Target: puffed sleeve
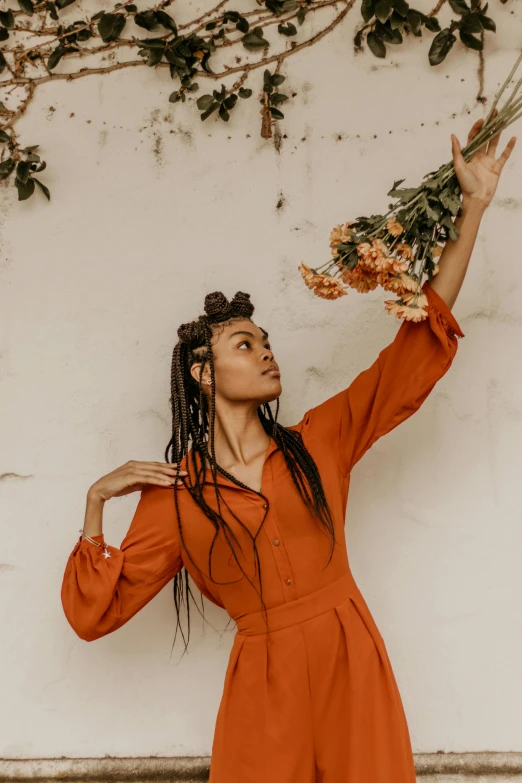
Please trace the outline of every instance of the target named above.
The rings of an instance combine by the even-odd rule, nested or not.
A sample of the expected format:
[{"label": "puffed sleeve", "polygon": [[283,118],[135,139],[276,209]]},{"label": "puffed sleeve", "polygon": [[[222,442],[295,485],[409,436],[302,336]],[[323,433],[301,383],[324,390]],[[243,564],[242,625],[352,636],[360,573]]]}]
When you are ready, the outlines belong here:
[{"label": "puffed sleeve", "polygon": [[[80,537],[67,560],[61,590],[61,601],[67,620],[78,636],[86,641],[92,641],[120,628],[155,596],[175,575],[183,566],[178,528],[175,513],[173,492],[160,487],[147,487],[142,492],[129,528],[119,548],[107,545],[111,557],[105,558],[102,547]],[[102,545],[106,543],[103,534],[91,537]]]},{"label": "puffed sleeve", "polygon": [[324,448],[334,449],[339,468],[344,476],[348,475],[353,467],[376,441],[412,415],[422,404],[441,377],[448,371],[457,350],[458,340],[464,334],[447,304],[426,281],[422,287],[428,301],[426,319],[418,322],[403,321],[393,341],[382,350],[373,364],[358,375],[348,387],[305,413],[300,428],[304,441],[308,438],[321,443]]}]

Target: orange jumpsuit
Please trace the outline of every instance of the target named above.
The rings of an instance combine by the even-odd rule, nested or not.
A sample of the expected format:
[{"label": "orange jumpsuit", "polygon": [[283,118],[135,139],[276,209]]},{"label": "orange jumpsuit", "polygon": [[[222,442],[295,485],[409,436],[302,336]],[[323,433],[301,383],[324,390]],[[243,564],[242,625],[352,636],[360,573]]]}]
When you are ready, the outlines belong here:
[{"label": "orange jumpsuit", "polygon": [[[142,491],[132,522],[120,548],[109,545],[110,558],[104,558],[102,548],[80,537],[68,559],[60,597],[68,621],[79,637],[90,642],[119,628],[151,600],[184,565],[206,598],[225,609],[237,624],[215,726],[210,768],[210,783],[370,783],[415,783],[415,770],[406,717],[385,644],[350,570],[344,528],[351,469],[373,443],[415,412],[452,363],[462,331],[448,306],[426,281],[423,288],[428,298],[428,318],[421,322],[402,322],[393,341],[381,351],[375,362],[356,377],[348,387],[307,411],[296,426],[318,467],[334,520],[337,543],[331,563],[325,568],[330,542],[326,533],[308,512],[293,484],[282,454],[271,438],[262,473],[262,494],[243,489],[217,474],[225,502],[221,509],[243,547],[242,564],[255,584],[251,541],[232,514],[232,510],[253,534],[264,524],[257,538],[263,590],[271,633],[267,635],[256,590],[242,574],[221,534],[214,545],[212,575],[217,584],[208,578],[208,550],[215,530],[183,486],[178,490],[184,542],[177,527],[172,489],[153,486]],[[204,495],[215,509],[216,505],[210,470]],[[187,554],[187,549],[202,572],[196,569]],[[102,534],[94,539],[106,543]]]}]

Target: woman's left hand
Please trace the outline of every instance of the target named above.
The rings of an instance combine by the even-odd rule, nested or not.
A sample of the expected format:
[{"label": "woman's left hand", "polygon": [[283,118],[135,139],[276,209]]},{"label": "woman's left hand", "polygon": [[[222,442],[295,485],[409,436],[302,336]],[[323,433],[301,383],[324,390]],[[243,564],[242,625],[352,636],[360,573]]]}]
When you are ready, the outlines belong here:
[{"label": "woman's left hand", "polygon": [[[453,158],[453,165],[462,190],[463,204],[470,201],[481,203],[486,208],[494,196],[503,167],[510,156],[516,142],[516,137],[511,138],[502,154],[495,160],[495,154],[501,134],[499,131],[491,140],[475,153],[467,163],[463,157],[460,144],[455,135],[451,133]],[[467,144],[476,136],[484,122],[482,118],[474,123],[469,133]],[[499,114],[496,108],[492,116]]]}]

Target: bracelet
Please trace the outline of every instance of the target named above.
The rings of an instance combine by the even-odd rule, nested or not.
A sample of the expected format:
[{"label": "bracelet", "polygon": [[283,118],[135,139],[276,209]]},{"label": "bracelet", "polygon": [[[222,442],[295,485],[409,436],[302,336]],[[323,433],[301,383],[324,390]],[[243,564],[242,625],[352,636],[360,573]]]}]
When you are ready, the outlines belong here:
[{"label": "bracelet", "polygon": [[[93,539],[89,536],[83,532],[83,529],[79,529],[79,531],[82,535],[82,538],[86,539],[97,546],[102,546],[101,542],[98,542]],[[107,544],[103,545],[104,550],[102,554],[106,558],[110,558],[111,556]]]}]

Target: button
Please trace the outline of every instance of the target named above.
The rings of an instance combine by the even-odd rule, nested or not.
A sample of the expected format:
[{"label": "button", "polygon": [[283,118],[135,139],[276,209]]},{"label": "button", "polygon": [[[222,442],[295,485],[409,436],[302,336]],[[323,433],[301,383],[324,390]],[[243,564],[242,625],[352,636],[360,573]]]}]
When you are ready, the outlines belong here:
[{"label": "button", "polygon": [[276,539],[273,541],[274,545],[278,546],[280,542],[278,541],[280,540]]},{"label": "button", "polygon": [[264,510],[265,509],[267,509],[267,507],[268,507],[266,503],[263,505]]},{"label": "button", "polygon": [[286,581],[285,579],[286,584],[291,584],[291,580],[287,578]]}]

